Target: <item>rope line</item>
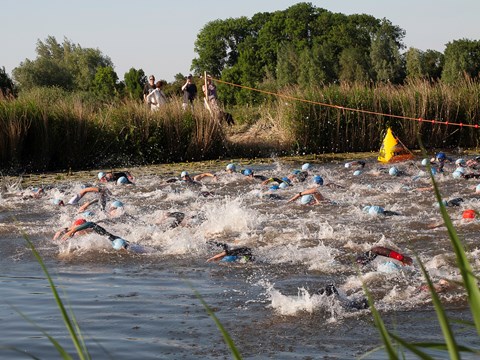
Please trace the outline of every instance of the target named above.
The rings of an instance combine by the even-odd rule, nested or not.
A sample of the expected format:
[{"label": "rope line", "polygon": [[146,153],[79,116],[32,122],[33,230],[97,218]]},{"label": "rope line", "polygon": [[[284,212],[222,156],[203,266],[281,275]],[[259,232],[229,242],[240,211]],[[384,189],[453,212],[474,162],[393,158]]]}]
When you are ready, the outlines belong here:
[{"label": "rope line", "polygon": [[366,114],[373,115],[388,117],[398,119],[415,121],[428,123],[435,124],[455,126],[464,127],[479,128],[479,124],[471,124],[457,123],[446,121],[442,121],[431,119],[416,118],[398,115],[381,113],[372,111],[353,108],[330,104],[309,100],[304,99],[296,97],[258,89],[225,81],[218,79],[211,78],[217,82],[236,87],[270,95],[296,101],[327,107],[333,108],[341,110],[349,111]]}]

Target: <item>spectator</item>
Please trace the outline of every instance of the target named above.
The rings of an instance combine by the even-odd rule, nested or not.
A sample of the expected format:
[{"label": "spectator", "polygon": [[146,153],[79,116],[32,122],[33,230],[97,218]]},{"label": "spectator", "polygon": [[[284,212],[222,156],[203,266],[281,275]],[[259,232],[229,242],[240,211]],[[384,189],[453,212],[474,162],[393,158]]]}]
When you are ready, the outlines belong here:
[{"label": "spectator", "polygon": [[143,93],[144,102],[147,103],[150,108],[153,107],[150,105],[152,104],[148,102],[147,97],[150,93],[156,89],[155,80],[155,79],[154,75],[150,75],[149,80],[149,82],[144,86]]},{"label": "spectator", "polygon": [[163,105],[167,103],[167,99],[164,93],[161,88],[162,88],[163,83],[161,81],[157,81],[156,86],[156,88],[147,95],[146,99],[148,104],[150,104],[150,108],[152,111],[156,111]]},{"label": "spectator", "polygon": [[183,102],[182,107],[184,111],[187,108],[188,104],[193,108],[193,102],[197,94],[197,88],[195,84],[193,82],[193,77],[190,73],[187,77],[186,82],[182,87],[183,95]]}]

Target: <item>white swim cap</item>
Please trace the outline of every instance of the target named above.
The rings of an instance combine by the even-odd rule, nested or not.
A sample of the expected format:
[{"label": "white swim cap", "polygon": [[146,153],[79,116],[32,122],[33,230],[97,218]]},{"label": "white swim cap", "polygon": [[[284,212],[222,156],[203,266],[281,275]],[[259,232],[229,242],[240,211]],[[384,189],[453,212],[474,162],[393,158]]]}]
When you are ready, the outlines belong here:
[{"label": "white swim cap", "polygon": [[106,174],[103,172],[99,172],[98,175],[98,179],[100,180],[104,177],[105,177]]},{"label": "white swim cap", "polygon": [[303,164],[301,168],[303,172],[304,171],[307,171],[311,169],[312,167],[310,163],[306,163],[304,164]]},{"label": "white swim cap", "polygon": [[116,239],[112,241],[112,245],[115,250],[119,250],[123,248],[128,244],[125,240],[120,238],[116,238]]},{"label": "white swim cap", "polygon": [[392,176],[397,176],[399,172],[399,170],[394,166],[389,169],[389,174]]},{"label": "white swim cap", "polygon": [[236,171],[236,166],[232,163],[231,163],[226,166],[226,170],[234,172]]},{"label": "white swim cap", "polygon": [[285,182],[281,182],[283,183],[280,183],[278,187],[281,189],[285,189],[289,187],[289,185]]},{"label": "white swim cap", "polygon": [[425,166],[429,163],[429,159],[426,158],[422,159],[421,164],[421,165]]},{"label": "white swim cap", "polygon": [[122,176],[119,179],[118,177],[117,183],[118,185],[122,184],[126,184],[128,183],[128,179],[126,177]]},{"label": "white swim cap", "polygon": [[123,207],[124,205],[121,201],[115,200],[117,201],[112,202],[111,207],[118,208]]},{"label": "white swim cap", "polygon": [[345,163],[345,168],[350,168],[351,167],[351,163],[349,162],[347,163]]},{"label": "white swim cap", "polygon": [[368,205],[366,206],[361,210],[364,212],[368,213],[371,207],[371,206]]},{"label": "white swim cap", "polygon": [[457,159],[455,162],[456,165],[459,166],[466,166],[466,161],[464,159],[460,158],[461,159]]},{"label": "white swim cap", "polygon": [[353,174],[354,176],[358,176],[362,174],[362,171],[360,170],[356,170]]},{"label": "white swim cap", "polygon": [[301,203],[304,205],[308,204],[314,199],[313,195],[309,194],[305,195],[304,194],[301,198]]},{"label": "white swim cap", "polygon": [[384,213],[384,209],[382,207],[378,206],[371,206],[369,210],[369,214],[375,215],[376,214],[382,214]]},{"label": "white swim cap", "polygon": [[480,185],[479,183],[476,187],[476,192],[479,193],[480,191]]},{"label": "white swim cap", "polygon": [[188,176],[190,174],[186,171],[182,171],[180,175],[181,178]]}]

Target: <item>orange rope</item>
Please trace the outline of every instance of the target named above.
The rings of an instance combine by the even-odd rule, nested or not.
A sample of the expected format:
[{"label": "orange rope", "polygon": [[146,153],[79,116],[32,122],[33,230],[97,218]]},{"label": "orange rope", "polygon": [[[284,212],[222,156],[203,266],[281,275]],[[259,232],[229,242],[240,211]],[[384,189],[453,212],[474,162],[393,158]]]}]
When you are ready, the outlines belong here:
[{"label": "orange rope", "polygon": [[447,121],[440,121],[432,119],[413,118],[405,116],[389,114],[381,113],[353,108],[346,107],[319,102],[304,99],[282,94],[271,92],[237,84],[232,83],[217,79],[212,78],[212,80],[225,84],[245,89],[279,97],[288,99],[312,104],[327,107],[336,108],[336,109],[349,111],[373,115],[377,115],[387,117],[399,119],[416,121],[421,122],[436,124],[449,125],[453,126],[466,127],[479,128],[479,124],[474,124],[454,123]]}]

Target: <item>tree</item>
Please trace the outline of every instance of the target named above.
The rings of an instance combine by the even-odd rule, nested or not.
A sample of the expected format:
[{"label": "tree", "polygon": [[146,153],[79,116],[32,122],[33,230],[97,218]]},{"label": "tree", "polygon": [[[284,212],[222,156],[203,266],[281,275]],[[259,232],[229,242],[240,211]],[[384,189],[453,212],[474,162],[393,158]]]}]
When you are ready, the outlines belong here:
[{"label": "tree", "polygon": [[480,40],[475,41],[475,40],[462,39],[447,43],[445,51],[445,61],[441,79],[447,83],[453,83],[457,82],[465,77],[468,77],[474,79],[478,77],[480,72]]},{"label": "tree", "polygon": [[13,82],[9,75],[5,72],[5,67],[1,67],[3,68],[0,68],[0,97],[9,97],[15,95],[16,90]]},{"label": "tree", "polygon": [[397,26],[393,26],[390,21],[383,19],[379,28],[376,32],[372,41],[370,53],[372,67],[375,73],[376,80],[382,82],[400,83],[403,79],[400,75],[403,73],[402,64],[402,60],[400,56],[400,49],[404,48],[402,40],[406,32]]},{"label": "tree", "polygon": [[104,100],[109,100],[114,98],[117,92],[117,85],[118,77],[112,67],[108,66],[106,67],[100,67],[98,68],[92,85],[92,89],[97,96]]},{"label": "tree", "polygon": [[103,55],[99,49],[83,48],[79,45],[74,44],[66,38],[60,45],[53,36],[50,36],[43,42],[38,39],[36,48],[37,58],[34,60],[27,59],[12,71],[13,77],[18,83],[20,87],[29,88],[37,86],[57,86],[67,90],[82,90],[86,91],[90,90],[93,85],[97,69],[101,67],[111,67],[113,70],[113,64],[109,57]]},{"label": "tree", "polygon": [[131,99],[139,100],[143,100],[143,88],[147,81],[147,77],[142,69],[136,70],[135,68],[131,68],[128,72],[124,74],[124,78],[126,90],[127,93]]},{"label": "tree", "polygon": [[424,54],[421,50],[411,47],[406,53],[406,69],[407,79],[422,79],[426,77],[426,72],[424,60]]},{"label": "tree", "polygon": [[368,56],[362,49],[355,47],[351,47],[343,50],[340,56],[339,62],[340,68],[339,77],[339,81],[351,83],[356,82],[360,82],[364,83],[371,80],[370,68],[370,64]]}]

